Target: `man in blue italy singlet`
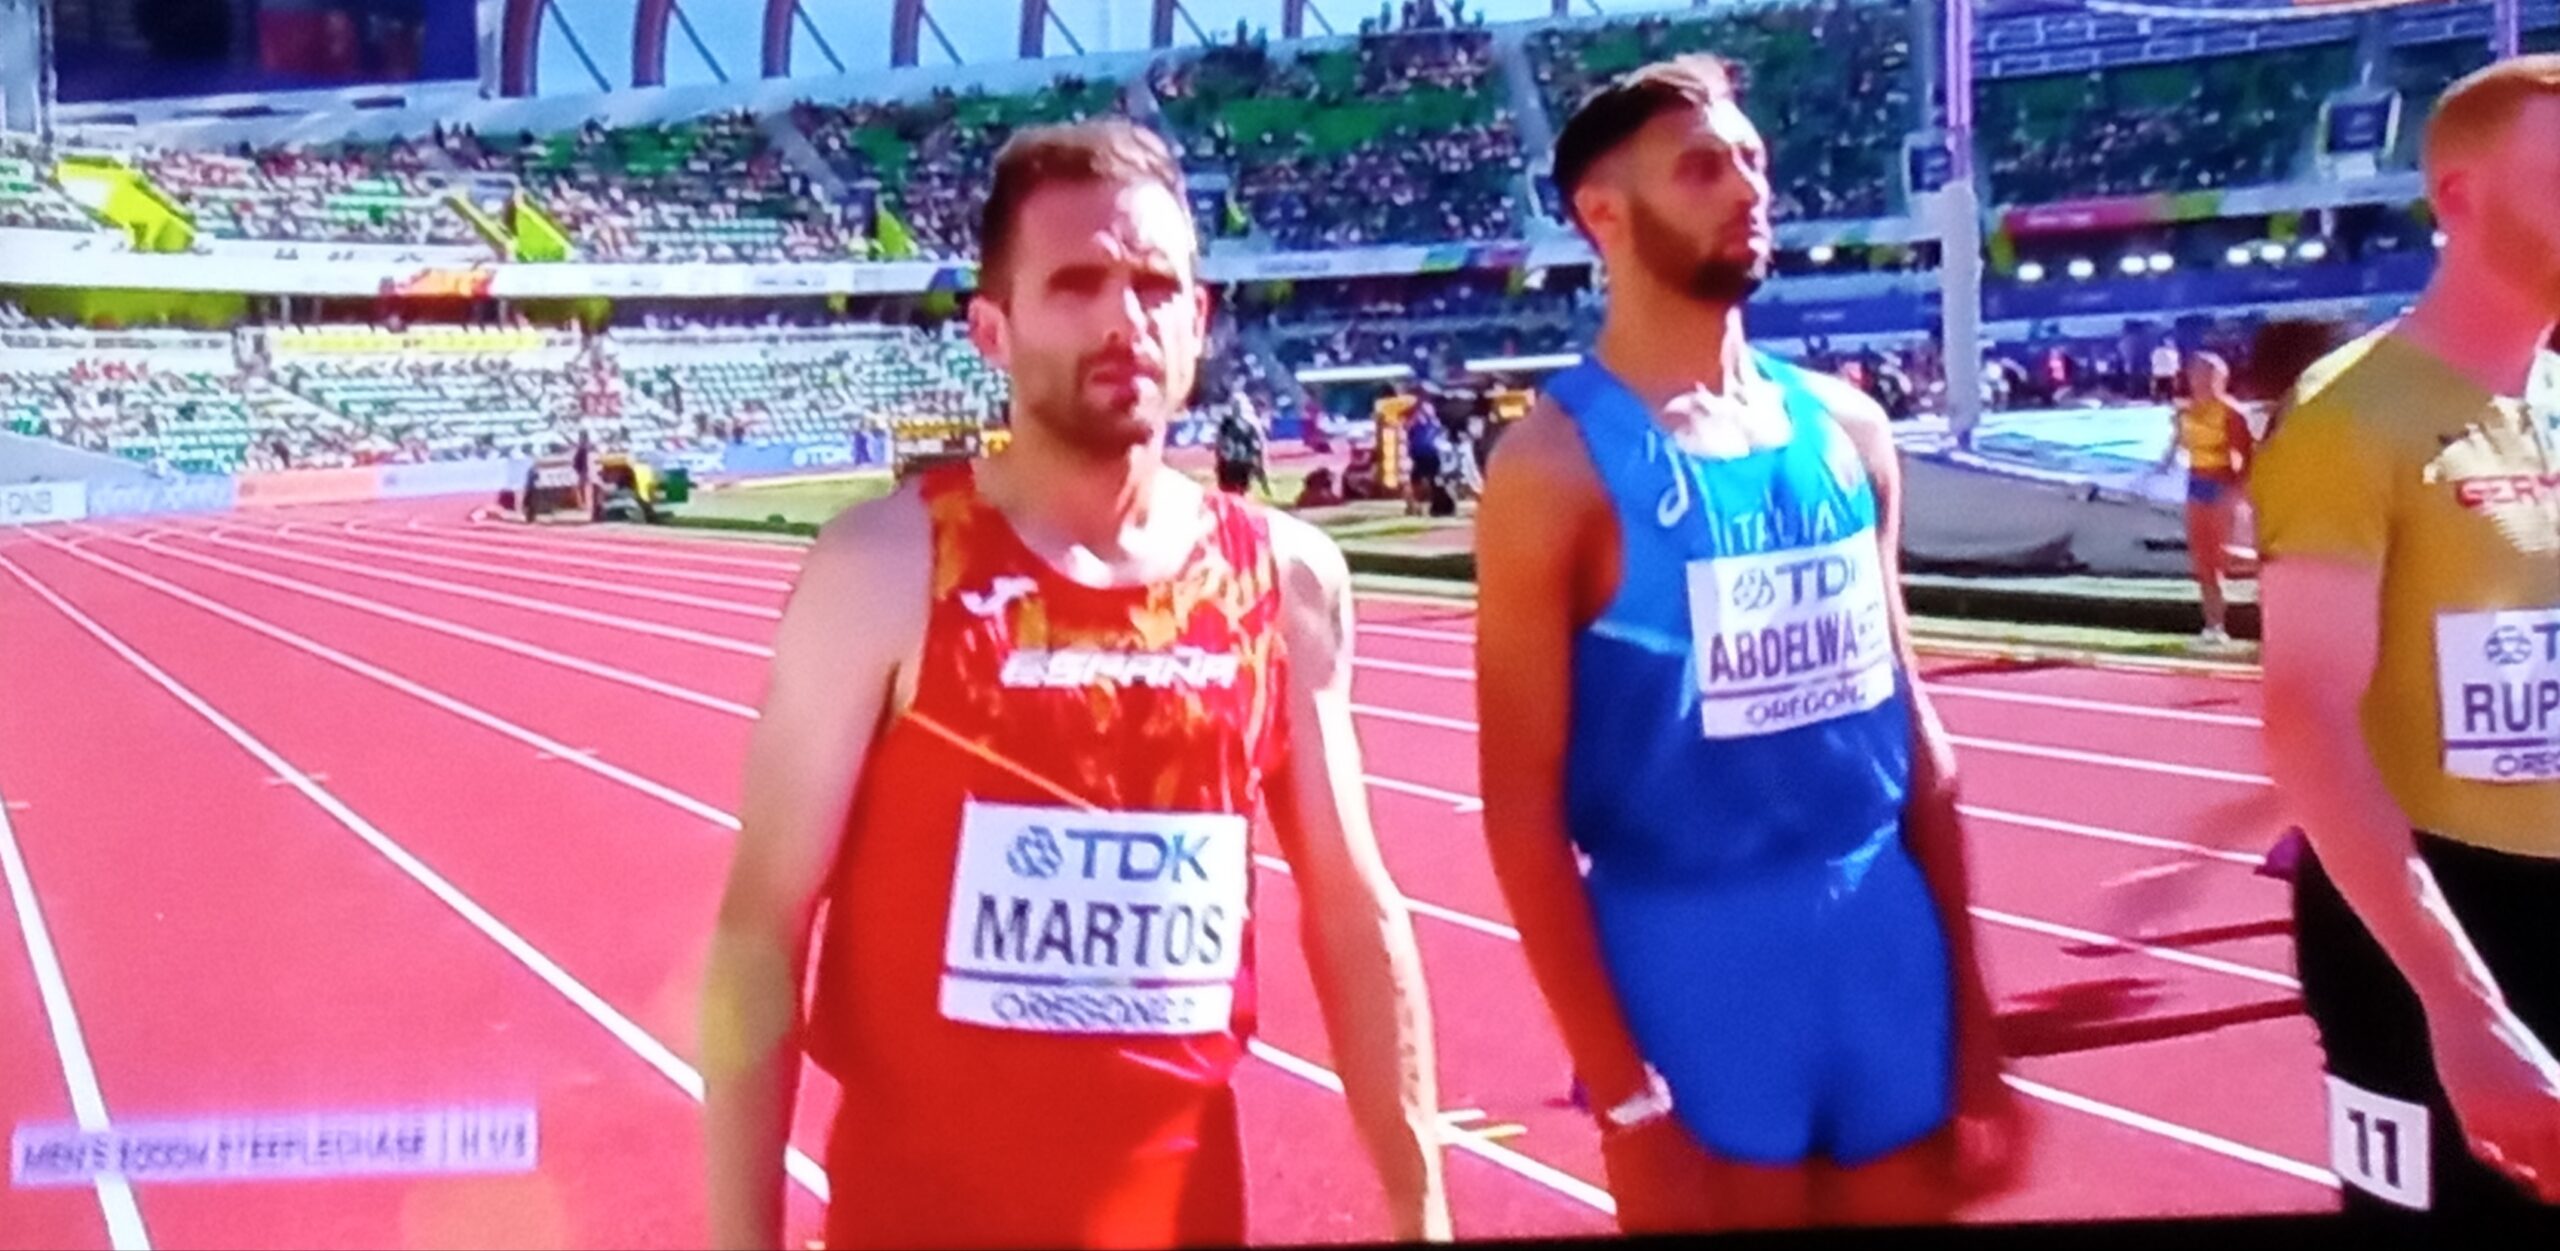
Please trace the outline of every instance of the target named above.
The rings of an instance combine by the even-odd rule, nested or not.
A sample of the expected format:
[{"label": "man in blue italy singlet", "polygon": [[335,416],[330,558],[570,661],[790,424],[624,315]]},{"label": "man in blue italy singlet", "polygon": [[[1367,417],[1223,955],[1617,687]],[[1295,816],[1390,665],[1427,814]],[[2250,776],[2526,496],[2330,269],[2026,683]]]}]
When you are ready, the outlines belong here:
[{"label": "man in blue italy singlet", "polygon": [[1637,71],[1592,95],[1559,136],[1554,179],[1609,276],[1608,318],[1586,363],[1558,374],[1494,458],[1479,519],[1481,749],[1487,832],[1498,878],[1597,1119],[1621,1225],[1630,1232],[1935,1220],[2004,1181],[2018,1154],[2018,1120],[2002,1079],[1988,998],[1972,952],[1950,747],[1915,684],[1896,571],[1899,469],[1882,411],[1854,388],[1750,350],[1738,311],[1771,262],[1766,152],[1717,60],[1688,56]]}]

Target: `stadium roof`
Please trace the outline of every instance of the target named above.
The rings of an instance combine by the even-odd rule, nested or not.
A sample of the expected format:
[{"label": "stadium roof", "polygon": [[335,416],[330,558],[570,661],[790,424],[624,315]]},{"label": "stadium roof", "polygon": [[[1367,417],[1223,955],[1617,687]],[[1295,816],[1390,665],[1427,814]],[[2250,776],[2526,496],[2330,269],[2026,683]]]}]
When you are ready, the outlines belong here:
[{"label": "stadium roof", "polygon": [[[1380,11],[1375,0],[505,0],[503,90],[510,95],[584,93],[654,85],[694,85],[861,71],[904,65],[970,64],[1199,44],[1232,39],[1239,23],[1275,38],[1348,34]],[[1466,0],[1466,12],[1494,21],[1691,8],[1693,0]]]}]

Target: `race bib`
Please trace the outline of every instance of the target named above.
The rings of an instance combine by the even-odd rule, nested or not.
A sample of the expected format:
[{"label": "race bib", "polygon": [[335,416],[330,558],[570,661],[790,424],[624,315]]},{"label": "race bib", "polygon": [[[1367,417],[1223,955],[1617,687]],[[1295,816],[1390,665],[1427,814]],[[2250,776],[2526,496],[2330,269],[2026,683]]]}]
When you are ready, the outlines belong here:
[{"label": "race bib", "polygon": [[2528,609],[2439,615],[2437,619],[2437,666],[2445,771],[2452,777],[2491,782],[2534,782],[2560,778],[2560,609]]},{"label": "race bib", "polygon": [[2332,1168],[2341,1181],[2403,1207],[2423,1211],[2431,1206],[2431,1128],[2428,1108],[2364,1090],[2334,1076],[2328,1076]]},{"label": "race bib", "polygon": [[1710,738],[1742,738],[1789,730],[1872,709],[1891,696],[1896,680],[1879,552],[1872,532],[1862,532],[1820,547],[1691,562],[1687,571],[1704,734]]},{"label": "race bib", "polygon": [[974,802],[966,806],[946,939],[939,1008],[950,1021],[1009,1030],[1070,1034],[1185,1035],[1220,1032],[1229,1025],[1247,910],[1249,861],[1247,821],[1233,814],[1106,813]]}]

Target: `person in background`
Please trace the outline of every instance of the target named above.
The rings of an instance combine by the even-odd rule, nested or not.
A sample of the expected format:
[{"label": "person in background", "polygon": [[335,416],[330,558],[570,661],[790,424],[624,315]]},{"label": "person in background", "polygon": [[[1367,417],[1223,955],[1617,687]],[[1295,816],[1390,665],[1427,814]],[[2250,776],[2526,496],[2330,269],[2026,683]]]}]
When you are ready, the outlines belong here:
[{"label": "person in background", "polygon": [[2189,398],[2171,412],[2175,429],[2157,467],[2167,471],[2183,451],[2188,463],[2185,517],[2190,566],[2201,593],[2204,624],[2200,642],[2209,647],[2229,646],[2227,580],[2250,571],[2254,558],[2233,549],[2230,542],[2255,442],[2240,403],[2229,393],[2230,369],[2216,353],[2198,352],[2188,359]]},{"label": "person in background", "polygon": [[[1529,965],[1593,1110],[1618,1226],[1629,1233],[1936,1221],[2012,1179],[2023,1139],[1973,931],[1953,750],[1920,684],[1898,577],[1901,481],[1892,435],[1877,403],[1833,377],[1792,367],[1746,342],[1744,305],[1772,268],[1770,159],[1722,61],[1692,54],[1634,71],[1588,98],[1556,140],[1557,189],[1610,275],[1609,311],[1582,364],[1554,375],[1492,463],[1479,515],[1478,742],[1486,844]],[[1777,650],[1780,637],[1826,643]]]},{"label": "person in background", "polygon": [[1216,470],[1219,489],[1229,494],[1245,494],[1258,483],[1264,497],[1270,497],[1271,491],[1267,470],[1267,454],[1264,433],[1245,388],[1240,382],[1232,388],[1228,403],[1222,407],[1216,439]]},{"label": "person in background", "polygon": [[2401,1243],[2437,1232],[2437,1220],[2493,1221],[2509,1245],[2560,1246],[2560,1066],[2548,1044],[2560,1035],[2560,970],[2552,920],[2560,911],[2560,722],[2544,694],[2560,684],[2560,511],[2547,484],[2560,441],[2523,403],[2541,349],[2560,324],[2560,216],[2550,211],[2560,179],[2560,55],[2499,60],[2447,88],[2428,121],[2421,154],[2427,197],[2446,239],[2428,286],[2409,314],[2326,356],[2304,375],[2251,476],[2261,526],[2265,744],[2277,794],[2309,844],[2293,879],[2295,952],[2304,1010],[2319,1034],[2334,1169],[2348,1217]]}]

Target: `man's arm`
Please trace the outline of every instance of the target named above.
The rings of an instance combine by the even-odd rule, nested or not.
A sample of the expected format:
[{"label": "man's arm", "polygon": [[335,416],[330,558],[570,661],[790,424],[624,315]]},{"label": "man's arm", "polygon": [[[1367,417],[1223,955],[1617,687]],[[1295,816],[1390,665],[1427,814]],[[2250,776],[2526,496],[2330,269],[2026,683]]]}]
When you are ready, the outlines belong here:
[{"label": "man's arm", "polygon": [[1288,672],[1286,758],[1269,791],[1270,816],[1300,892],[1302,942],[1354,1120],[1378,1168],[1398,1241],[1446,1241],[1452,1236],[1443,1171],[1432,1025],[1422,964],[1405,901],[1387,871],[1369,817],[1362,759],[1351,710],[1353,615],[1349,569],[1333,540],[1305,522],[1274,512],[1270,521],[1280,573]]},{"label": "man's arm", "polygon": [[1962,1075],[1976,1098],[1992,1095],[2001,1071],[1996,1014],[1974,940],[1969,878],[1959,805],[1958,769],[1954,749],[1925,691],[1900,579],[1900,547],[1903,507],[1899,458],[1885,414],[1872,400],[1846,386],[1816,382],[1835,419],[1857,450],[1875,492],[1880,563],[1893,642],[1905,675],[1913,734],[1910,791],[1905,810],[1905,840],[1931,888],[1947,938],[1958,999],[1957,1039]]},{"label": "man's arm", "polygon": [[740,832],[711,947],[701,1017],[711,1242],[723,1248],[779,1248],[783,1237],[784,1159],[801,1071],[801,993],[814,913],[831,872],[865,758],[892,697],[895,676],[921,635],[927,595],[928,528],[920,502],[910,490],[850,510],[827,526],[806,558],[780,625],[764,703],[748,747]]},{"label": "man's arm", "polygon": [[2380,570],[2344,561],[2293,556],[2269,563],[2260,574],[2264,618],[2265,732],[2272,773],[2325,874],[2416,994],[2427,1023],[2433,1061],[2472,1152],[2553,1203],[2560,1203],[2560,1063],[2510,1007],[2417,850],[2411,822],[2389,791],[2359,732],[2361,700],[2379,653]]},{"label": "man's arm", "polygon": [[1570,714],[1577,569],[1592,555],[1585,518],[1607,516],[1607,499],[1569,418],[1544,397],[1504,435],[1491,459],[1477,518],[1479,604],[1477,667],[1484,825],[1491,862],[1532,972],[1595,1109],[1610,1109],[1649,1090],[1646,1063],[1624,1019],[1608,978],[1580,868],[1566,823],[1564,789]]},{"label": "man's arm", "polygon": [[2474,1010],[2497,1000],[2499,994],[2417,852],[2411,824],[2376,767],[2361,733],[2361,705],[2379,655],[2381,570],[2345,561],[2294,556],[2269,562],[2261,572],[2265,738],[2273,776],[2327,874],[2416,992],[2430,1016]]}]

